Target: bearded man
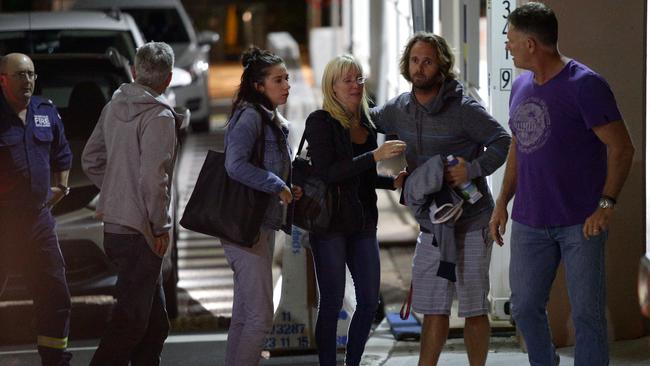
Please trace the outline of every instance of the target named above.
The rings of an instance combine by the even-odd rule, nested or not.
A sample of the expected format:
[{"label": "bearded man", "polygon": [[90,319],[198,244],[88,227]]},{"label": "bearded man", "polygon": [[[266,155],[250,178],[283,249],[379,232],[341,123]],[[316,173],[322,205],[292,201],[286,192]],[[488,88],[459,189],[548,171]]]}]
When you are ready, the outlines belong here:
[{"label": "bearded man", "polygon": [[[453,224],[450,241],[456,256],[455,267],[445,268],[441,267],[441,241],[426,209],[416,216],[420,229],[413,261],[413,309],[424,315],[419,365],[436,365],[448,335],[450,310],[454,296],[459,300],[458,315],[465,318],[464,336],[470,366],[484,365],[487,357],[490,329],[488,317],[489,268],[492,244],[488,229],[488,225],[494,204],[485,178],[504,163],[510,143],[510,135],[478,102],[466,95],[453,70],[454,56],[444,38],[430,33],[417,33],[409,41],[401,58],[400,67],[402,76],[413,85],[411,90],[370,111],[373,121],[384,133],[394,135],[406,142],[407,171],[412,174],[407,180],[405,189],[407,200],[409,187],[420,184],[414,181],[432,182],[438,179],[442,185],[454,191],[472,181],[482,196],[478,201],[468,200],[462,203],[462,213]],[[452,166],[444,164],[445,158],[452,154],[458,163]],[[437,165],[429,163],[437,160]]]}]

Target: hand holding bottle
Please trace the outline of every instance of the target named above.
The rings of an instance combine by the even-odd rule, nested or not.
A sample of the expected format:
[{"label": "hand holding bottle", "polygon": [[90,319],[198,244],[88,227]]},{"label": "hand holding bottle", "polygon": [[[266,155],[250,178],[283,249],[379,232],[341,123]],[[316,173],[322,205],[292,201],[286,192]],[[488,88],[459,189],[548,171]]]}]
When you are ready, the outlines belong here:
[{"label": "hand holding bottle", "polygon": [[445,171],[445,181],[453,187],[458,187],[462,184],[469,181],[467,168],[465,159],[461,157],[455,157],[450,154],[447,158],[447,165]]},{"label": "hand holding bottle", "polygon": [[447,165],[445,169],[445,180],[451,185],[456,188],[464,199],[472,205],[482,197],[482,193],[478,191],[478,187],[469,179],[465,160],[461,157],[454,157],[452,154],[446,157]]}]

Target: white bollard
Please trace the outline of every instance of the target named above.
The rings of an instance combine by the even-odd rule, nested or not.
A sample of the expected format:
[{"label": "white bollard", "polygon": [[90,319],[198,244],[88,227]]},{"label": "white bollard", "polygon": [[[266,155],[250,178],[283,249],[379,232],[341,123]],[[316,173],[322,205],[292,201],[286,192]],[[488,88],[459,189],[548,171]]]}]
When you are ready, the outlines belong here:
[{"label": "white bollard", "polygon": [[[276,306],[273,328],[267,337],[265,348],[269,350],[296,351],[316,349],[316,345],[314,336],[317,314],[317,303],[316,298],[317,288],[310,249],[305,248],[309,246],[308,233],[301,229],[294,226],[292,236],[287,236],[284,242],[281,279],[274,291],[281,293],[279,302]],[[346,269],[346,287],[343,307],[340,312],[337,327],[337,347],[342,348],[347,345],[347,333],[353,312],[356,306],[356,301],[353,284],[349,270]]]},{"label": "white bollard", "polygon": [[312,266],[306,259],[312,260],[307,254],[304,244],[308,244],[308,237],[307,233],[294,227],[291,236],[285,236],[282,261],[282,273],[274,292],[280,291],[281,295],[280,300],[276,307],[273,326],[271,331],[267,337],[266,349],[271,350],[306,349],[315,348],[315,343],[313,339],[313,330],[315,326],[316,313],[314,307],[314,297],[315,286],[308,282],[313,282],[313,275],[309,275],[308,271]]},{"label": "white bollard", "polygon": [[356,307],[356,299],[353,281],[349,270],[346,265],[346,285],[343,306],[340,312],[337,327],[337,347],[344,348],[347,343],[347,335],[352,316]]}]

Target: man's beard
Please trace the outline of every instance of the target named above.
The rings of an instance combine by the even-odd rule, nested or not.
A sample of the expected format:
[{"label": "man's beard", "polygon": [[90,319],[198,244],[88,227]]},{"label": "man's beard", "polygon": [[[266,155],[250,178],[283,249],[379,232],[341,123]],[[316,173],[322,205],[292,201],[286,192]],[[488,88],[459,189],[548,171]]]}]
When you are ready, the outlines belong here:
[{"label": "man's beard", "polygon": [[414,89],[422,90],[427,91],[435,88],[442,84],[443,80],[443,76],[439,73],[431,77],[423,80],[416,81],[415,78],[411,77]]}]

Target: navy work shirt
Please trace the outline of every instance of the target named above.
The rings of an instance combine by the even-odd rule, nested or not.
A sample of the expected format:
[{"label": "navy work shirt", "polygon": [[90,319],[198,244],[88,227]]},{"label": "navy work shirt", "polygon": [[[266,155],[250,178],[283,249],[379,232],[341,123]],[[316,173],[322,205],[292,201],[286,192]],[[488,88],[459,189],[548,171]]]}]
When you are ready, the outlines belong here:
[{"label": "navy work shirt", "polygon": [[38,209],[48,200],[51,194],[51,171],[58,172],[70,169],[72,161],[72,154],[64,133],[63,125],[55,106],[48,100],[33,95],[27,108],[25,125],[8,104],[0,90],[0,207],[14,207],[24,209]]}]

